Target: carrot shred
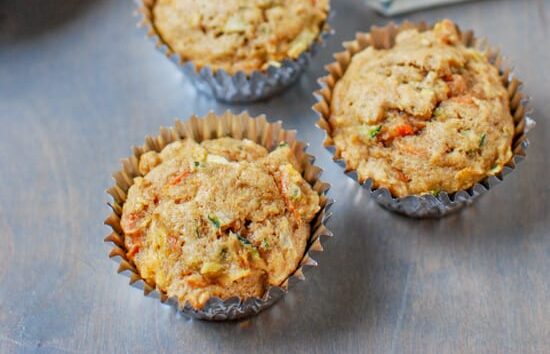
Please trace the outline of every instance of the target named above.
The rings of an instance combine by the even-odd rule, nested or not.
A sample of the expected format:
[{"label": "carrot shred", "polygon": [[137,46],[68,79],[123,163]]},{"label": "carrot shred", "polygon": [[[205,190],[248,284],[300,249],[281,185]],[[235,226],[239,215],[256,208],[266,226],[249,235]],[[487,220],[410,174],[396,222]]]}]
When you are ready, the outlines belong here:
[{"label": "carrot shred", "polygon": [[203,287],[208,285],[208,283],[205,279],[201,277],[202,278],[191,278],[187,280],[187,283],[190,287],[195,288]]},{"label": "carrot shred", "polygon": [[128,257],[132,257],[140,251],[140,246],[142,246],[138,243],[133,246],[132,247],[127,253],[127,255]]},{"label": "carrot shred", "polygon": [[397,126],[395,129],[395,135],[397,136],[401,136],[401,137],[409,135],[413,135],[414,133],[415,132],[413,127],[409,124],[404,124]]},{"label": "carrot shred", "polygon": [[301,216],[293,204],[288,198],[287,195],[288,189],[286,185],[283,181],[283,177],[279,178],[279,184],[285,204],[298,221],[299,222],[301,222]]},{"label": "carrot shred", "polygon": [[408,176],[404,174],[401,170],[396,170],[397,175],[400,180],[404,182],[409,182],[410,180]]},{"label": "carrot shred", "polygon": [[184,171],[180,173],[171,178],[169,182],[170,185],[176,185],[180,183],[185,178],[190,175],[190,171]]},{"label": "carrot shred", "polygon": [[139,230],[135,230],[139,221],[145,216],[145,211],[141,210],[140,211],[136,211],[129,213],[127,217],[122,219],[121,223],[123,228],[128,235],[131,236]]}]

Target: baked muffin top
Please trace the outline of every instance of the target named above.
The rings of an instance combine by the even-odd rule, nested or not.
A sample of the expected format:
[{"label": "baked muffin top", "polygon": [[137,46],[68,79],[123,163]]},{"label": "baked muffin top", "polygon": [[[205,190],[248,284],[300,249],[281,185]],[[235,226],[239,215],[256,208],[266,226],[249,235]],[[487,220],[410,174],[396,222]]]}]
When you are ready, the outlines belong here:
[{"label": "baked muffin top", "polygon": [[209,298],[215,296],[225,299],[234,296],[243,298],[263,295],[269,285],[280,286],[297,268],[303,256],[310,233],[310,223],[320,209],[319,196],[303,178],[301,167],[288,145],[282,144],[270,153],[263,147],[251,141],[222,138],[198,143],[191,140],[176,141],[168,145],[159,153],[150,151],[141,156],[139,166],[142,177],[136,177],[123,207],[121,225],[124,232],[128,258],[134,262],[143,279],[155,284],[169,296],[175,296],[183,303],[188,300],[195,308],[201,308]]},{"label": "baked muffin top", "polygon": [[497,68],[490,64],[485,54],[462,44],[460,34],[452,21],[444,20],[435,25],[432,30],[421,32],[415,29],[407,30],[398,34],[394,46],[389,49],[377,49],[370,47],[354,55],[344,75],[335,85],[331,102],[331,135],[338,153],[345,159],[348,168],[356,170],[361,181],[372,177],[374,188],[386,187],[397,197],[444,191],[449,193],[468,188],[488,175],[498,173],[510,159],[514,125],[510,111],[508,94],[500,79]]},{"label": "baked muffin top", "polygon": [[258,70],[265,70],[270,64],[277,66],[285,59],[297,59],[301,53],[307,50],[318,37],[327,19],[329,8],[329,0],[234,0],[214,1],[192,0],[156,0],[153,10],[153,20],[155,28],[166,43],[185,60],[192,61],[198,68],[209,66],[215,70],[222,69],[231,74],[241,71],[248,73]]}]

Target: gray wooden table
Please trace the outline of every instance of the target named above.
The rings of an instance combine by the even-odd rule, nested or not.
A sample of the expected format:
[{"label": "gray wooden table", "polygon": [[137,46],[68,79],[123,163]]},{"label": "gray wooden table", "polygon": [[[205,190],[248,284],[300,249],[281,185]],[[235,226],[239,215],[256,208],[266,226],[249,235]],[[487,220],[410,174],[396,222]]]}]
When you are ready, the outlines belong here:
[{"label": "gray wooden table", "polygon": [[[315,102],[311,94],[331,54],[356,31],[387,22],[358,1],[334,0],[336,34],[302,79],[284,95],[264,103],[242,106],[225,106],[196,93],[136,29],[131,0],[0,0],[0,353],[23,352],[57,353],[180,352],[202,353],[239,352],[500,353],[550,353],[550,168],[549,81],[550,45],[550,1],[487,1],[467,3],[408,15],[407,19],[432,21],[447,16],[497,43],[515,63],[517,75],[524,80],[526,92],[531,95],[538,125],[530,135],[531,145],[527,160],[505,182],[465,211],[441,220],[416,221],[382,210],[332,163],[329,154],[320,147],[322,135],[314,126],[315,116],[309,107]],[[288,128],[297,128],[302,139],[309,141],[337,200],[331,225],[336,236],[326,243],[326,252],[318,256],[320,267],[272,309],[247,322],[218,324],[190,321],[126,284],[128,279],[115,273],[116,265],[106,257],[109,247],[101,241],[109,230],[101,224],[108,211],[105,190],[111,183],[110,173],[119,167],[119,159],[128,155],[132,145],[141,144],[145,135],[157,132],[159,125],[171,125],[175,116],[186,118],[193,113],[222,112],[229,108],[235,111],[247,109],[253,114],[267,113],[271,120],[282,119]]]}]

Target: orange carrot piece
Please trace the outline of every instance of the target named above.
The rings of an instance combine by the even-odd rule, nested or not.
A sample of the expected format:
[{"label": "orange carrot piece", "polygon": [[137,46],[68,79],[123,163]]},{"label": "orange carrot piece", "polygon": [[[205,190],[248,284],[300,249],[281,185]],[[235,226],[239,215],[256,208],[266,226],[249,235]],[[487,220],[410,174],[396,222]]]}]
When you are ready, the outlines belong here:
[{"label": "orange carrot piece", "polygon": [[395,135],[403,137],[403,136],[412,135],[415,133],[414,128],[409,124],[404,124],[397,126],[395,129]]},{"label": "orange carrot piece", "polygon": [[174,176],[169,182],[170,185],[176,185],[180,183],[184,179],[188,176],[190,175],[190,171],[184,171]]}]

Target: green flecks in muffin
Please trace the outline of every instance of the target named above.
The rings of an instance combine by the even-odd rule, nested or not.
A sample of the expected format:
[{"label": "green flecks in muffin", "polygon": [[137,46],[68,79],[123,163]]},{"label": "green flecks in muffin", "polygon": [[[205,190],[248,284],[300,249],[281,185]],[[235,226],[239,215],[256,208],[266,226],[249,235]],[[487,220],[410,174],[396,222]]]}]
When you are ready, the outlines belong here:
[{"label": "green flecks in muffin", "polygon": [[301,195],[301,190],[299,186],[293,183],[292,183],[288,186],[290,199],[294,200],[295,201],[300,199]]},{"label": "green flecks in muffin", "polygon": [[278,146],[278,148],[289,147],[289,144],[287,142],[283,141],[281,141]]},{"label": "green flecks in muffin", "polygon": [[246,249],[255,257],[259,257],[259,253],[255,246],[246,238],[237,233],[233,233],[237,238],[243,246]]},{"label": "green flecks in muffin", "polygon": [[481,135],[479,142],[479,148],[483,147],[486,144],[487,136],[485,133]]},{"label": "green flecks in muffin", "polygon": [[251,245],[250,241],[244,237],[237,233],[235,233],[236,236],[241,243],[246,246]]},{"label": "green flecks in muffin", "polygon": [[209,221],[218,229],[221,227],[221,223],[218,217],[217,216],[213,214],[209,214],[208,217]]},{"label": "green flecks in muffin", "polygon": [[374,139],[380,132],[382,127],[383,126],[379,125],[372,128],[368,131],[368,134],[371,139]]}]

